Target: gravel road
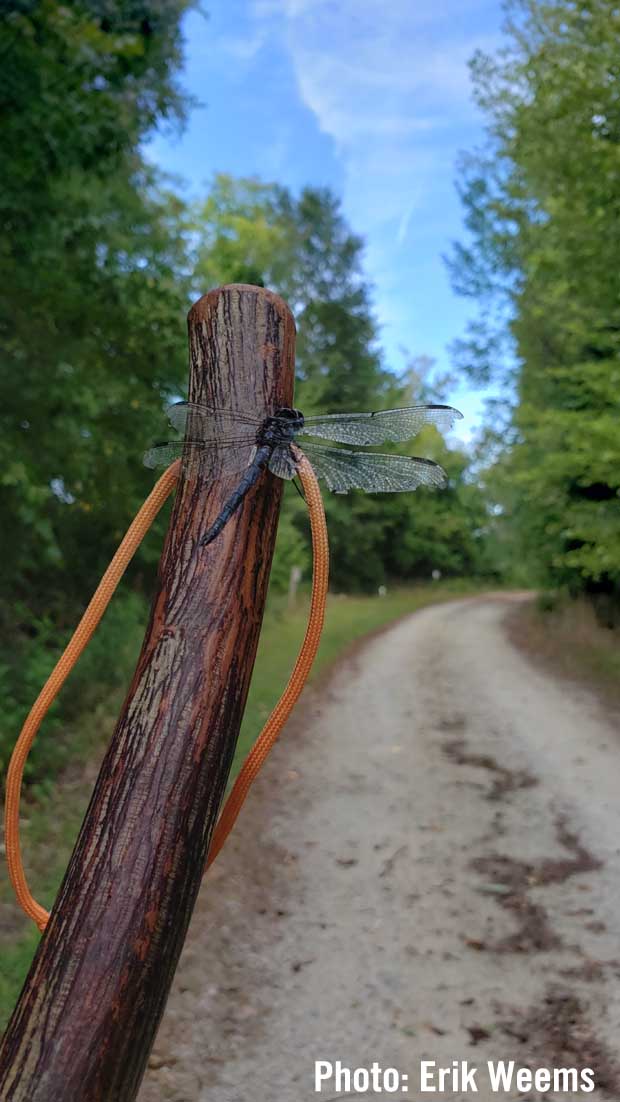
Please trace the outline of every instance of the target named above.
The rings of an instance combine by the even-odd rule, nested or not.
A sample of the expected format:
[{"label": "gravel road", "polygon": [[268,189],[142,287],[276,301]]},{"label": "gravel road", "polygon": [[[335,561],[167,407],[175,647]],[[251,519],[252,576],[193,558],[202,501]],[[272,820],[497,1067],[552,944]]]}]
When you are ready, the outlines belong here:
[{"label": "gravel road", "polygon": [[[375,1093],[342,1095],[332,1083],[314,1091],[314,1060],[339,1061],[352,1068],[377,1063],[409,1074],[408,1087],[387,1097],[445,1099],[620,1100],[620,1070],[616,1060],[620,1027],[620,743],[617,723],[592,696],[540,671],[508,641],[503,621],[521,594],[466,599],[426,608],[367,642],[339,664],[327,682],[309,692],[251,795],[230,841],[205,882],[139,1100],[143,1102],[304,1102],[314,1098],[375,1097]],[[493,1094],[486,1069],[488,1060],[538,1068],[593,1067],[597,1086],[593,1093],[537,1090]],[[448,1067],[457,1059],[478,1067],[476,1095],[458,1088],[427,1094],[420,1091],[420,1063],[427,1059]]]}]

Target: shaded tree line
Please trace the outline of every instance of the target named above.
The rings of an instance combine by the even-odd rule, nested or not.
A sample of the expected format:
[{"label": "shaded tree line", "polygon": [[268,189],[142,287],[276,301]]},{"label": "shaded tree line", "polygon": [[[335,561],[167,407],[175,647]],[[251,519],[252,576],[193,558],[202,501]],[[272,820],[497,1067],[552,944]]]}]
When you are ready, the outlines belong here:
[{"label": "shaded tree line", "polygon": [[547,586],[591,599],[607,623],[616,620],[620,607],[620,433],[618,428],[620,364],[620,8],[611,0],[516,0],[508,5],[504,47],[494,56],[477,54],[472,65],[475,94],[487,121],[485,146],[462,157],[460,179],[469,236],[455,248],[451,263],[456,288],[476,300],[480,310],[456,352],[462,366],[476,380],[498,384],[513,407],[503,434],[488,434],[486,482],[497,505],[494,538],[503,560],[527,564],[527,576]]}]

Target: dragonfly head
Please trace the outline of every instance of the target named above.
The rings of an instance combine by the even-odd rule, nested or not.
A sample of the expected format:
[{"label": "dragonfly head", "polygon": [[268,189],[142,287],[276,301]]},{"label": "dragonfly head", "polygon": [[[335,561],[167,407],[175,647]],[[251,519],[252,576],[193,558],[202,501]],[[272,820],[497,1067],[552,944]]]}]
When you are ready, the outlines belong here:
[{"label": "dragonfly head", "polygon": [[304,424],[304,415],[300,410],[293,408],[283,407],[277,410],[276,419],[283,422],[295,432],[299,432]]},{"label": "dragonfly head", "polygon": [[266,418],[260,433],[261,440],[266,443],[282,444],[291,442],[296,434],[300,432],[304,425],[304,417],[300,410],[287,407],[280,407],[273,416]]}]

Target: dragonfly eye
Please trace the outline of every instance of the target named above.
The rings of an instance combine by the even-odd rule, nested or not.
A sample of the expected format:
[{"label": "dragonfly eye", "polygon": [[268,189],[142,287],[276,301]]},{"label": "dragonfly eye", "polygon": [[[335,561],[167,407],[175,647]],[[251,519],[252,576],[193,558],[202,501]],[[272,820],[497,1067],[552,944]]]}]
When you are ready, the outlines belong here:
[{"label": "dragonfly eye", "polygon": [[303,413],[297,409],[286,407],[282,407],[277,411],[276,416],[278,420],[283,421],[290,422],[295,430],[298,431],[303,427],[304,421]]}]

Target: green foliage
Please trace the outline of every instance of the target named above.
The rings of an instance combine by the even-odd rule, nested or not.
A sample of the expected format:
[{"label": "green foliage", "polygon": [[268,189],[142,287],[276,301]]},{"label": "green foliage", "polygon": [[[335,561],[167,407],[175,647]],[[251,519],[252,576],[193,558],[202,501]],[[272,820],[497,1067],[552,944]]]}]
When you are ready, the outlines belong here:
[{"label": "green foliage", "polygon": [[[590,0],[576,4],[565,0],[521,0],[510,5],[506,47],[494,59],[480,55],[472,63],[476,94],[489,122],[487,150],[464,159],[462,193],[471,238],[453,254],[453,272],[458,289],[481,299],[481,317],[458,353],[474,375],[516,384],[517,405],[493,479],[503,523],[512,526],[515,554],[526,555],[536,576],[549,585],[620,601],[620,435],[617,428],[620,373],[620,138],[617,91],[620,74],[620,12],[612,0]],[[512,338],[513,365],[490,364],[489,356],[501,351],[506,331]]]},{"label": "green foliage", "polygon": [[279,522],[274,557],[270,579],[270,587],[277,592],[282,593],[288,590],[292,567],[298,567],[302,572],[302,577],[307,583],[310,579],[312,566],[311,557],[311,542],[306,508],[301,498],[295,493],[294,489],[286,486],[285,494]]},{"label": "green foliage", "polygon": [[98,179],[123,168],[125,156],[134,152],[144,133],[163,118],[182,118],[185,105],[172,76],[180,60],[180,16],[189,6],[188,0],[82,0],[66,6],[50,0],[24,0],[2,5],[0,25],[1,74],[0,87],[5,165],[0,191],[1,212],[12,219],[10,240],[27,240],[43,219],[42,231],[54,216],[58,185],[64,193],[66,182],[78,175],[80,183]]},{"label": "green foliage", "polygon": [[355,493],[343,498],[334,495],[327,498],[326,505],[332,552],[331,583],[337,591],[361,590],[370,591],[381,585],[410,578],[429,580],[434,570],[446,577],[479,576],[487,572],[483,566],[482,549],[486,512],[479,488],[467,478],[468,459],[464,453],[449,449],[434,430],[428,428],[415,444],[415,450],[442,463],[450,478],[449,486],[440,492],[419,489],[415,494],[374,495]]},{"label": "green foliage", "polygon": [[[114,599],[94,636],[46,718],[27,762],[25,774],[29,786],[43,784],[46,778],[52,779],[80,753],[80,728],[84,726],[84,715],[92,708],[90,720],[95,728],[94,713],[104,698],[108,710],[113,702],[119,705],[126,688],[127,673],[137,656],[148,618],[148,603],[141,594],[124,591]],[[3,704],[0,716],[0,777],[4,777],[16,737],[31,707],[69,639],[75,625],[61,627],[49,617],[36,618],[26,606],[19,604],[14,610],[11,646],[3,647],[0,664],[0,694]],[[93,731],[86,733],[86,740],[94,746]]]},{"label": "green foliage", "polygon": [[0,280],[4,291],[0,311],[0,526],[12,536],[6,543],[1,599],[24,599],[36,617],[84,590],[99,573],[149,482],[135,454],[135,440],[155,426],[163,393],[177,387],[185,372],[183,321],[186,299],[183,207],[177,199],[158,188],[156,178],[139,157],[138,141],[157,119],[180,114],[181,102],[171,74],[179,59],[179,16],[187,4],[121,0],[87,1],[67,7],[50,2],[12,6],[0,25],[2,129],[5,170],[0,181],[0,211],[5,231],[0,248]]},{"label": "green foliage", "polygon": [[[0,181],[0,211],[4,231],[0,244],[0,526],[4,534],[0,598],[2,708],[0,755],[2,765],[23,719],[152,479],[140,463],[139,441],[160,430],[162,396],[178,389],[186,374],[184,319],[188,294],[185,212],[181,202],[163,188],[139,154],[139,141],[158,120],[182,117],[183,105],[173,78],[180,55],[179,20],[186,0],[86,0],[70,5],[25,1],[3,6],[0,32],[3,171]],[[82,669],[92,681],[113,685],[122,632],[113,632],[116,617],[133,624],[128,604],[111,612],[108,623],[48,721],[47,734],[29,767],[31,780],[53,771],[65,760],[61,730],[71,721],[71,702],[83,698]],[[152,534],[130,575],[137,586],[143,564],[153,561],[159,533]]]}]

